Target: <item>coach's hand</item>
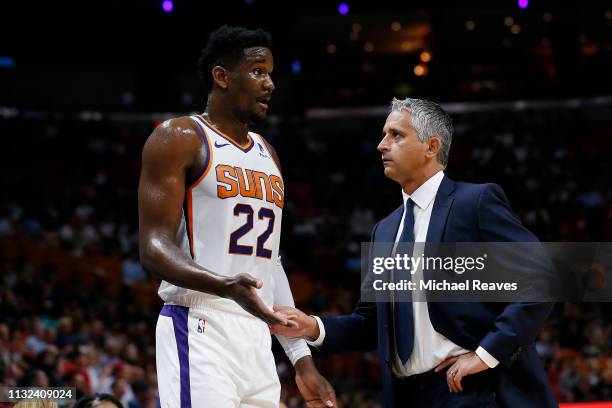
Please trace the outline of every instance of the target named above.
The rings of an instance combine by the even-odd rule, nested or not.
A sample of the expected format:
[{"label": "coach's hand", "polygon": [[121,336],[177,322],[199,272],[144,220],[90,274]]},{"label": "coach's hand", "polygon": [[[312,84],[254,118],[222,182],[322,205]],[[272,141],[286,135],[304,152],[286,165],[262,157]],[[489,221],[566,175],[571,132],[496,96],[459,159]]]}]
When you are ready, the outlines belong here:
[{"label": "coach's hand", "polygon": [[318,371],[311,356],[305,356],[297,361],[295,365],[296,373],[296,383],[301,394],[306,402],[308,408],[338,407],[335,392],[329,383]]},{"label": "coach's hand", "polygon": [[480,358],[475,352],[469,352],[458,356],[451,357],[447,359],[435,368],[436,372],[440,371],[449,366],[450,366],[446,373],[447,382],[450,392],[455,393],[462,392],[463,388],[461,382],[462,378],[469,375],[478,373],[489,368]]},{"label": "coach's hand", "polygon": [[293,327],[297,324],[291,320],[281,312],[276,312],[269,308],[257,294],[257,290],[263,286],[263,282],[254,278],[250,274],[243,273],[226,279],[222,295],[237,302],[240,306],[248,312],[264,321],[269,325],[278,325],[281,327]]},{"label": "coach's hand", "polygon": [[274,311],[287,317],[291,322],[296,323],[295,325],[285,326],[276,325],[270,326],[271,333],[293,338],[305,338],[312,341],[317,339],[319,336],[319,328],[316,320],[311,316],[307,315],[297,308],[286,306],[274,306]]}]

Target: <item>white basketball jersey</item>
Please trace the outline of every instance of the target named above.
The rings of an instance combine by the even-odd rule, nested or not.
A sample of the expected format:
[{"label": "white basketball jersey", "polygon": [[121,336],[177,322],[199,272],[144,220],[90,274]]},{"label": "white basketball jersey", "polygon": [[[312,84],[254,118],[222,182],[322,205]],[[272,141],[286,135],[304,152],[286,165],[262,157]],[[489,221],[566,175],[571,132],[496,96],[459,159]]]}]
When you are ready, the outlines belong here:
[{"label": "white basketball jersey", "polygon": [[[252,132],[248,134],[249,142],[246,147],[242,147],[216,129],[200,115],[193,115],[192,119],[197,123],[204,139],[204,146],[208,154],[207,162],[197,180],[186,189],[182,219],[177,232],[177,241],[185,253],[192,257],[194,261],[206,269],[217,274],[230,277],[242,273],[248,273],[265,283],[259,294],[267,305],[272,306],[274,285],[273,270],[278,259],[282,212],[284,204],[284,184],[281,173],[261,136]],[[163,280],[158,293],[164,301],[189,307],[214,306],[226,307],[228,300],[209,294],[178,287]]]}]

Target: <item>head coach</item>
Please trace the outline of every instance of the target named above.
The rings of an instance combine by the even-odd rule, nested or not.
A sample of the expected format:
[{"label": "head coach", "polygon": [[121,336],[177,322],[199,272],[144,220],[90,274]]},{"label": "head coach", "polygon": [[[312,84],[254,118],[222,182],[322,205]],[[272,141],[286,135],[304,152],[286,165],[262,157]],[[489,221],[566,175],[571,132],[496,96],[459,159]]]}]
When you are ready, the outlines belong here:
[{"label": "head coach", "polygon": [[[454,302],[366,302],[363,298],[351,315],[321,318],[306,315],[299,310],[285,307],[276,308],[297,317],[299,328],[273,327],[281,334],[307,338],[323,355],[338,352],[376,350],[381,362],[381,372],[386,407],[552,407],[557,405],[534,345],[539,330],[553,308],[551,303]],[[424,242],[538,242],[537,238],[524,227],[513,212],[502,189],[497,184],[474,184],[451,180],[444,172],[449,156],[453,130],[452,119],[438,104],[425,100],[407,98],[402,100],[393,99],[378,148],[382,156],[385,175],[400,184],[404,203],[374,226],[371,239],[373,243]]]}]

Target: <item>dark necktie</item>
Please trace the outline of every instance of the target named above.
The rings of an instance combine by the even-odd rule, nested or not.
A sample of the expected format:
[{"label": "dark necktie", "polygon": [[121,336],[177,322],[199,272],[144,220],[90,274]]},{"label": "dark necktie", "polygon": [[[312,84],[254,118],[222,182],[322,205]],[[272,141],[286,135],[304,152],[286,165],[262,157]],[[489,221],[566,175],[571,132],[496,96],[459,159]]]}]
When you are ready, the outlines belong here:
[{"label": "dark necktie", "polygon": [[[413,310],[412,307],[411,296],[403,296],[399,302],[396,295],[396,302],[394,306],[395,311],[394,316],[395,338],[399,357],[403,365],[405,365],[411,354],[413,346],[414,336]],[[401,243],[414,243],[414,203],[409,197],[406,204],[403,229],[399,241],[399,248],[402,248]],[[406,276],[407,271],[404,271],[404,275]],[[412,253],[407,255],[412,257]]]}]

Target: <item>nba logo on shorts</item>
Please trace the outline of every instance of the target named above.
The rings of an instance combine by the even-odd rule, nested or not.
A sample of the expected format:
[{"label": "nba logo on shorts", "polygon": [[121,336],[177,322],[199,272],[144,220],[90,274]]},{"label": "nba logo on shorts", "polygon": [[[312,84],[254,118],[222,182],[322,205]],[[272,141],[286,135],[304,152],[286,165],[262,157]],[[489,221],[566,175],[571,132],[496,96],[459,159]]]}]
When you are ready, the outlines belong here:
[{"label": "nba logo on shorts", "polygon": [[198,333],[202,333],[204,332],[205,324],[205,320],[203,319],[199,319],[198,323],[197,330]]}]

